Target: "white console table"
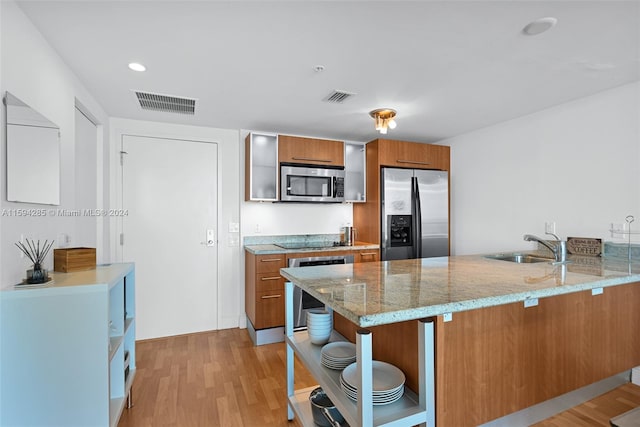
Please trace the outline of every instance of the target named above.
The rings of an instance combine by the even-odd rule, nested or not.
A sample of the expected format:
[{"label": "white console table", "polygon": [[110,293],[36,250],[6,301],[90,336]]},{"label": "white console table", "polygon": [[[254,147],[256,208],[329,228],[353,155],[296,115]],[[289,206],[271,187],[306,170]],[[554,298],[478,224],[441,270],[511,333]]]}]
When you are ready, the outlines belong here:
[{"label": "white console table", "polygon": [[97,267],[91,270],[72,273],[51,273],[54,283],[49,287],[22,289],[8,289],[0,292],[0,426],[116,426],[127,400],[135,374],[135,269],[131,262]]}]

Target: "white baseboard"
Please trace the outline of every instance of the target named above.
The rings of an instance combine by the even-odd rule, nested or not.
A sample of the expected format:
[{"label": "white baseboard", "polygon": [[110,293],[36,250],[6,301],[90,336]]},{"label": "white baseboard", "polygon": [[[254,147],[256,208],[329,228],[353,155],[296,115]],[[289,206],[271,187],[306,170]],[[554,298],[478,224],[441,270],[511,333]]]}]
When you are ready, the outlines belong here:
[{"label": "white baseboard", "polygon": [[247,327],[247,319],[245,314],[241,314],[238,320],[238,327],[241,329],[246,329]]},{"label": "white baseboard", "polygon": [[237,328],[239,327],[238,322],[238,318],[230,316],[222,316],[217,320],[219,320],[218,329],[226,329]]},{"label": "white baseboard", "polygon": [[514,413],[481,425],[481,427],[518,427],[529,426],[594,398],[629,382],[629,370],[619,374],[573,391]]},{"label": "white baseboard", "polygon": [[251,320],[247,320],[247,330],[253,342],[256,346],[281,342],[284,342],[285,335],[284,332],[284,327],[278,327],[266,329],[256,330],[254,328],[250,321]]},{"label": "white baseboard", "polygon": [[636,385],[640,385],[640,366],[632,369],[631,374],[631,382]]}]

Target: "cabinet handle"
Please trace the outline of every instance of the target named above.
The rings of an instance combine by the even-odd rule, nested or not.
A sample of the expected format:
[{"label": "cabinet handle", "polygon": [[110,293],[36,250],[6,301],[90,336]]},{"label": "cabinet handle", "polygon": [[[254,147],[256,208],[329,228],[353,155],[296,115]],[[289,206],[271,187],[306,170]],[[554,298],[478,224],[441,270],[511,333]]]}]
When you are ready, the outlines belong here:
[{"label": "cabinet handle", "polygon": [[372,253],[361,253],[361,256],[374,256],[377,254],[374,252]]},{"label": "cabinet handle", "polygon": [[281,296],[281,294],[277,294],[279,295],[272,295],[266,296],[262,296],[261,299],[267,299],[280,298]]},{"label": "cabinet handle", "polygon": [[261,259],[260,262],[273,262],[280,261],[283,259],[277,258],[273,258],[271,259]]},{"label": "cabinet handle", "polygon": [[431,163],[427,162],[418,161],[408,160],[396,160],[397,163],[403,163],[414,164],[427,165],[431,165]]},{"label": "cabinet handle", "polygon": [[306,161],[314,161],[321,162],[330,163],[333,161],[329,159],[320,159],[301,157],[292,157],[293,160]]},{"label": "cabinet handle", "polygon": [[263,281],[276,280],[280,279],[280,276],[275,276],[273,277],[266,277],[260,279]]}]

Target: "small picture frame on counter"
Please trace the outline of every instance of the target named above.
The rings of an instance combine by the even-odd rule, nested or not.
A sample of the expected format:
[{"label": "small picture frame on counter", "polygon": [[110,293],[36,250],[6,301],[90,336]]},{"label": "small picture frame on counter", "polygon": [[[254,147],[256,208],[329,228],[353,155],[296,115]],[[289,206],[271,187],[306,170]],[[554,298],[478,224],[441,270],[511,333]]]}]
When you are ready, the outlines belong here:
[{"label": "small picture frame on counter", "polygon": [[569,254],[576,255],[592,256],[597,257],[602,256],[603,250],[603,244],[602,239],[596,238],[572,237],[567,237],[567,250]]}]

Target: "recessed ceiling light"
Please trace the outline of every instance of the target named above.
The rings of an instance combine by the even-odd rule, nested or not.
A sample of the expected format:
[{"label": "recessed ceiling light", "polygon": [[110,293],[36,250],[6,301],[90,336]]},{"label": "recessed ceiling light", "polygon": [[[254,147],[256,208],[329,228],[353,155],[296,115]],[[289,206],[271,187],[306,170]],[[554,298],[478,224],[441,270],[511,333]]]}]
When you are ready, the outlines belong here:
[{"label": "recessed ceiling light", "polygon": [[131,70],[139,72],[143,72],[146,71],[146,67],[140,63],[132,62],[133,63],[129,63],[128,66]]},{"label": "recessed ceiling light", "polygon": [[557,19],[553,17],[544,17],[535,20],[531,22],[524,27],[522,31],[526,35],[537,35],[542,33],[552,28],[557,23]]}]

